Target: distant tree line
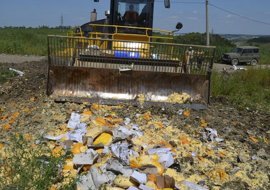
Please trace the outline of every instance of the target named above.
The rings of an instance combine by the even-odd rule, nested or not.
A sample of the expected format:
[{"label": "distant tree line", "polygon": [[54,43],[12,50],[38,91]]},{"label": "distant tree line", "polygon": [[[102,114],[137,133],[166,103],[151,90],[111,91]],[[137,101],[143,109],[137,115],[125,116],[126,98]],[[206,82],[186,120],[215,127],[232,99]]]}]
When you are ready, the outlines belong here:
[{"label": "distant tree line", "polygon": [[[205,45],[206,43],[206,34],[204,33],[190,33],[182,35],[176,36],[175,36],[174,40],[176,43],[187,44],[201,45]],[[234,44],[230,41],[224,38],[217,34],[212,34],[210,37],[210,42],[212,46],[219,46],[234,47]]]},{"label": "distant tree line", "polygon": [[265,44],[266,43],[270,43],[270,36],[262,36],[260,37],[251,39],[247,41],[249,45],[250,44],[257,43],[261,43]]},{"label": "distant tree line", "polygon": [[[232,42],[227,39],[224,38],[217,34],[212,34],[210,37],[210,45],[212,46],[216,46],[215,61],[215,62],[219,62],[222,56],[222,54],[232,50],[236,46]],[[206,43],[206,34],[204,33],[190,33],[182,35],[176,36],[175,36],[174,40],[176,43],[185,44],[201,45],[205,45]]]},{"label": "distant tree line", "polygon": [[0,29],[69,29],[73,27],[71,26],[58,26],[52,27],[44,25],[40,25],[42,26],[34,27],[18,26],[8,26],[0,27]]},{"label": "distant tree line", "polygon": [[[215,61],[220,61],[222,54],[232,50],[232,49],[236,47],[236,45],[231,41],[217,34],[211,34],[210,37],[210,45],[212,46],[216,46],[216,52]],[[206,33],[201,33],[195,32],[197,33],[190,33],[174,36],[173,42],[175,43],[182,44],[203,45],[207,44],[206,43]],[[161,36],[165,36],[166,35],[157,32],[153,32],[153,35]],[[156,39],[155,41],[159,42],[163,42],[163,39]]]}]

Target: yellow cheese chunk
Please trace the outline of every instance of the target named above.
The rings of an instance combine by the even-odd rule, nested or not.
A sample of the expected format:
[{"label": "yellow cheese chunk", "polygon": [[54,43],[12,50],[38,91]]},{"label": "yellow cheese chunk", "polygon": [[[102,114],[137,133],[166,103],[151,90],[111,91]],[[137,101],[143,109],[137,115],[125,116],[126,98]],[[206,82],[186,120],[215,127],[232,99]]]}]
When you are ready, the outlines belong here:
[{"label": "yellow cheese chunk", "polygon": [[113,139],[111,134],[107,133],[103,133],[94,140],[93,145],[102,145],[107,146],[111,144],[112,140]]}]

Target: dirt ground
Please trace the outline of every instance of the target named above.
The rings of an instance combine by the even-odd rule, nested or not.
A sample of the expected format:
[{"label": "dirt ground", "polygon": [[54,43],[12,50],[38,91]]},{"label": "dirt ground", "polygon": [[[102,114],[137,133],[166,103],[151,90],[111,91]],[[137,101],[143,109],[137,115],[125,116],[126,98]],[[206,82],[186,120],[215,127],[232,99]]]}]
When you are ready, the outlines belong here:
[{"label": "dirt ground", "polygon": [[[157,117],[165,123],[169,123],[169,125],[179,129],[191,139],[199,141],[203,145],[212,146],[215,153],[221,150],[226,153],[222,156],[212,156],[205,153],[201,155],[200,159],[190,156],[181,156],[179,154],[175,160],[179,161],[179,165],[178,171],[188,178],[192,176],[207,176],[206,178],[198,177],[200,180],[193,180],[199,184],[205,184],[211,189],[270,189],[270,148],[269,144],[270,136],[270,114],[255,110],[246,109],[242,110],[238,110],[222,99],[223,100],[213,100],[208,109],[200,111],[190,110],[190,114],[187,118],[172,109],[141,108],[129,106],[114,111],[123,118],[128,117],[132,119],[139,113],[143,113],[150,111],[153,117]],[[66,123],[70,116],[71,112],[75,111],[79,112],[91,105],[68,103],[56,103],[47,96],[45,92],[46,86],[47,62],[45,61],[18,63],[0,63],[0,69],[9,68],[17,69],[25,73],[23,77],[18,76],[3,84],[0,84],[0,122],[0,141],[5,144],[10,134],[18,132],[35,136],[43,136],[48,130],[52,130],[59,124]],[[209,144],[202,134],[205,130],[205,124],[208,128],[217,129],[218,137],[225,140],[217,144]],[[18,113],[16,119],[7,126],[6,121],[13,113]],[[221,168],[224,173],[217,171],[217,177],[211,170],[216,167]],[[201,159],[211,162],[202,166]],[[176,139],[166,139],[173,142]],[[168,136],[171,138],[178,135]]]}]

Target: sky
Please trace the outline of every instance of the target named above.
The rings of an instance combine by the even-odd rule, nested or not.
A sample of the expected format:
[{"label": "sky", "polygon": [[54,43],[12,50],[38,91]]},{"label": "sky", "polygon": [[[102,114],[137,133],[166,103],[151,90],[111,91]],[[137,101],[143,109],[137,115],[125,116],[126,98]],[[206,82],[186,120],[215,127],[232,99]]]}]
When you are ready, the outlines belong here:
[{"label": "sky", "polygon": [[[52,27],[61,25],[61,14],[63,17],[64,26],[78,26],[89,21],[90,19],[90,12],[96,7],[98,14],[98,19],[104,18],[104,12],[109,9],[110,0],[102,0],[98,3],[94,3],[93,0],[0,0],[0,27],[9,26],[15,26],[36,27],[44,25]],[[209,28],[210,32],[221,34],[253,34],[270,35],[270,0],[209,0]],[[154,16],[154,28],[157,28],[169,30],[174,30],[176,23],[180,22],[184,25],[180,33],[199,32],[205,32],[205,0],[171,0],[171,9],[165,9],[164,7],[163,0],[156,0]]]}]

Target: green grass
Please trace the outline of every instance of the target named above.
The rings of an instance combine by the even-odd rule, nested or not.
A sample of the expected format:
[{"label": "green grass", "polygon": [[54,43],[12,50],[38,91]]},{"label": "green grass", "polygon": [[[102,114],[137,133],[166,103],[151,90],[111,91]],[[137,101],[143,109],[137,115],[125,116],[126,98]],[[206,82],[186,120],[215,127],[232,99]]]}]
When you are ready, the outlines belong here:
[{"label": "green grass", "polygon": [[[61,172],[61,167],[63,163],[65,158],[64,156],[56,158],[50,155],[50,149],[43,144],[36,145],[35,147],[33,142],[26,141],[23,135],[16,135],[11,137],[11,139],[5,147],[5,155],[1,158],[0,154],[0,189],[6,190],[21,189],[34,189],[42,190],[48,189],[54,184],[61,183],[63,179]],[[76,180],[72,179],[69,184],[62,185],[60,189],[74,189],[74,185]]]},{"label": "green grass", "polygon": [[66,35],[68,29],[62,30],[58,28],[49,28],[45,27],[37,28],[26,28],[20,27],[16,28],[12,27],[9,27],[5,28],[0,28],[0,53],[14,54],[29,55],[47,55],[47,35]]},{"label": "green grass", "polygon": [[0,72],[0,84],[2,84],[11,78],[17,75],[16,74],[16,73],[7,69],[1,69]]},{"label": "green grass", "polygon": [[212,96],[215,97],[221,97],[219,96],[225,97],[232,103],[236,105],[240,108],[244,108],[246,107],[270,111],[270,69],[248,69],[250,70],[240,72],[236,72],[228,76],[223,74],[217,73],[213,73],[212,78]]},{"label": "green grass", "polygon": [[270,64],[270,43],[266,44],[257,44],[257,45],[260,49],[260,64]]}]

